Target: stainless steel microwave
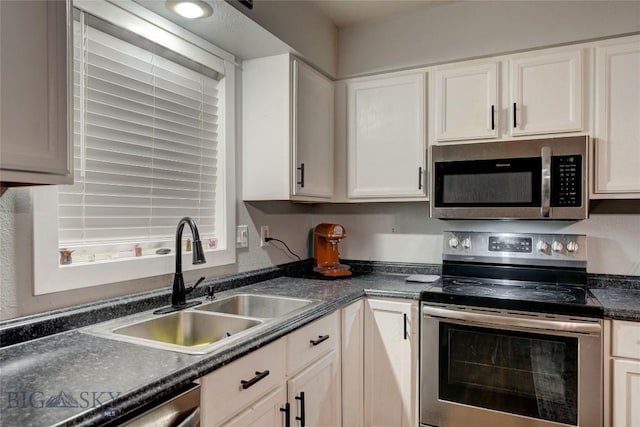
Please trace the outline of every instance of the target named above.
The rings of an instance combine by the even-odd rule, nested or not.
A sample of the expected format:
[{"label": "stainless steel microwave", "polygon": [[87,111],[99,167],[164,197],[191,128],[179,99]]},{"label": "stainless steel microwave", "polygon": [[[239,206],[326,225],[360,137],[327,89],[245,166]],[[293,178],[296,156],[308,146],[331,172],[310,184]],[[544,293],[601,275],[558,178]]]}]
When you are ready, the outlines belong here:
[{"label": "stainless steel microwave", "polygon": [[431,216],[435,218],[452,219],[482,218],[487,219],[553,219],[572,220],[588,218],[588,136],[576,136],[528,140],[431,146]]}]

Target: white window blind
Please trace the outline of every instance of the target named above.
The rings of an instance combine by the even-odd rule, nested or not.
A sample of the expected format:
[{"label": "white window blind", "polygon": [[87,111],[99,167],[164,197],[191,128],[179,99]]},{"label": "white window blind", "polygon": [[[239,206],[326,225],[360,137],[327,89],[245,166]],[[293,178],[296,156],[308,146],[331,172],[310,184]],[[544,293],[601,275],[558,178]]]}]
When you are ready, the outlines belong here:
[{"label": "white window blind", "polygon": [[145,243],[171,246],[179,219],[186,215],[196,219],[203,241],[216,238],[216,176],[221,173],[217,156],[218,138],[218,110],[222,101],[218,96],[218,83],[215,72],[191,64],[148,42],[136,40],[137,36],[117,37],[123,30],[103,31],[104,25],[86,24],[84,15],[80,15],[80,21],[74,21],[74,137],[75,182],[73,186],[61,186],[59,193],[59,246],[67,248],[89,246],[110,251],[109,247]]}]

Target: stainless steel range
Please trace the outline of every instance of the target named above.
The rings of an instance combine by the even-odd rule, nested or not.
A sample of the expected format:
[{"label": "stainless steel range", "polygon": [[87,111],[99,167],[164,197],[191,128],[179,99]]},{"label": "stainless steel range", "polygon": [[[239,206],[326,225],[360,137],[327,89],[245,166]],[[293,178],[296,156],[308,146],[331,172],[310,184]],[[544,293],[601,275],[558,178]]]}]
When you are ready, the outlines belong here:
[{"label": "stainless steel range", "polygon": [[462,426],[486,427],[503,426],[534,427],[565,426],[598,427],[603,425],[602,374],[602,308],[586,288],[586,237],[581,235],[522,234],[504,233],[444,232],[443,280],[422,293],[421,365],[421,426],[455,427]]}]

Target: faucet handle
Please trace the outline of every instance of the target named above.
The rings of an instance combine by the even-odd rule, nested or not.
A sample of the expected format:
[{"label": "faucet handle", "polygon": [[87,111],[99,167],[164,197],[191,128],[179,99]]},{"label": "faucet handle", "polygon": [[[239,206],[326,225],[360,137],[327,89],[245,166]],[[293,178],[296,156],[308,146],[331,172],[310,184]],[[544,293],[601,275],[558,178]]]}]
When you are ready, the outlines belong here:
[{"label": "faucet handle", "polygon": [[186,291],[187,294],[192,292],[205,278],[206,277],[201,277],[193,286]]}]

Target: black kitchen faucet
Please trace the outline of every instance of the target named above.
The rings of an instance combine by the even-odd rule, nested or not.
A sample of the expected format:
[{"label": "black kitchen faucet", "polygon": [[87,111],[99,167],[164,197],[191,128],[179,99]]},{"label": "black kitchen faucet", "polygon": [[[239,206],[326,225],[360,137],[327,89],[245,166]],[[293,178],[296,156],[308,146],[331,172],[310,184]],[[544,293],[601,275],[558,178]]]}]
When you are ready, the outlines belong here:
[{"label": "black kitchen faucet", "polygon": [[163,314],[172,312],[195,306],[202,303],[199,301],[186,302],[186,295],[194,290],[205,278],[201,277],[196,284],[187,290],[184,285],[184,281],[182,273],[182,232],[186,223],[191,230],[193,241],[193,259],[192,264],[202,264],[206,262],[197,226],[194,220],[189,217],[184,217],[179,221],[176,231],[176,265],[173,283],[171,301],[171,305],[155,311],[154,314]]}]

